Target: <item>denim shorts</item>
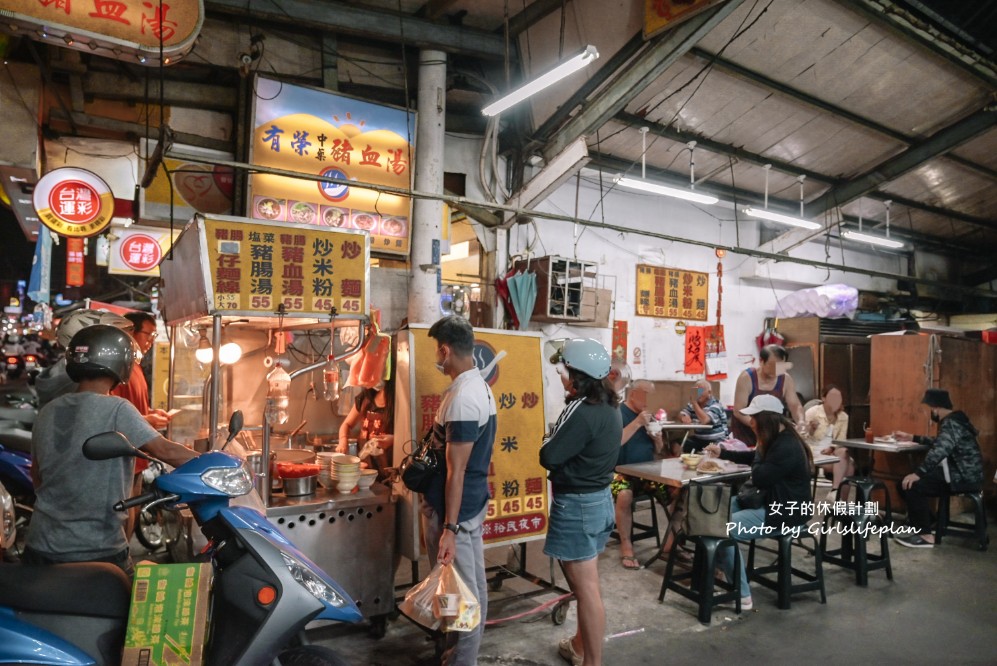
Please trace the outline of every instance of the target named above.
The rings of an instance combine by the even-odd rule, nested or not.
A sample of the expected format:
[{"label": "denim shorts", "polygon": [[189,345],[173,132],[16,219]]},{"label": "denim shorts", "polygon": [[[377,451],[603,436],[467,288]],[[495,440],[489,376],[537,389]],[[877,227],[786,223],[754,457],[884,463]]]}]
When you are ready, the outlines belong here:
[{"label": "denim shorts", "polygon": [[593,493],[553,495],[544,551],[546,555],[564,561],[582,561],[594,558],[604,549],[615,522],[614,505],[611,493],[608,488]]}]

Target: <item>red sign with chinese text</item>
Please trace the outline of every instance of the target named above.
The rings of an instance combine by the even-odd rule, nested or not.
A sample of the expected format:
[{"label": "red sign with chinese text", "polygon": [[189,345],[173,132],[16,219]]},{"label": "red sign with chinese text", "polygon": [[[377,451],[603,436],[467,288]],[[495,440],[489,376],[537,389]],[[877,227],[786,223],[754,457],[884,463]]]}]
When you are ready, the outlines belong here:
[{"label": "red sign with chinese text", "polygon": [[162,248],[157,240],[145,234],[135,234],[125,239],[121,244],[119,252],[123,263],[132,270],[142,272],[150,270],[159,264],[162,257]]},{"label": "red sign with chinese text", "polygon": [[85,277],[84,250],[84,239],[80,238],[68,238],[66,247],[67,253],[66,276],[66,285],[69,287],[80,287],[84,285]]}]

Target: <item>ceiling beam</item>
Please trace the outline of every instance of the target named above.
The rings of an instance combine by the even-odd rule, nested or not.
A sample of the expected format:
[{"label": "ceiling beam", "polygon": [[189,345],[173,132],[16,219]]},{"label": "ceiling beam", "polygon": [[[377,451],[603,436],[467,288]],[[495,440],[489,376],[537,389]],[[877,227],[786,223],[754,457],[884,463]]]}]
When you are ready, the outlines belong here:
[{"label": "ceiling beam", "polygon": [[[560,9],[563,5],[564,0],[534,0],[520,12],[509,18],[509,31],[510,37],[516,37],[530,28],[542,19],[552,13]],[[504,34],[504,26],[496,32]]]},{"label": "ceiling beam", "polygon": [[959,40],[945,35],[928,23],[913,15],[898,3],[888,0],[839,0],[839,4],[899,33],[912,42],[918,44],[969,73],[992,88],[997,87],[997,63]]},{"label": "ceiling beam", "polygon": [[[651,122],[637,115],[621,111],[614,117],[618,121],[624,123],[635,129],[641,127],[648,127],[651,134],[680,143],[697,142],[697,147],[719,154],[737,158],[741,161],[759,166],[770,164],[777,170],[794,176],[806,175],[808,179],[834,186],[843,185],[845,181],[786,162],[684,131]],[[987,229],[997,229],[997,221],[977,217],[884,192],[868,192],[865,197],[881,201],[891,200],[896,204]]]},{"label": "ceiling beam", "polygon": [[228,15],[235,15],[249,21],[265,20],[296,27],[313,27],[324,31],[362,36],[415,47],[436,49],[452,53],[459,53],[491,60],[503,60],[506,53],[503,37],[490,32],[440,23],[403,14],[370,8],[333,0],[318,2],[310,0],[205,0],[206,11]]},{"label": "ceiling beam", "polygon": [[647,46],[609,83],[559,130],[551,137],[543,151],[548,162],[576,139],[590,134],[603,125],[652,83],[694,45],[734,11],[744,0],[729,0],[724,3],[706,10],[679,24],[647,42]]},{"label": "ceiling beam", "polygon": [[918,167],[927,161],[940,156],[992,128],[997,122],[997,107],[991,105],[937,132],[927,139],[910,147],[902,153],[886,160],[864,174],[840,186],[833,188],[805,206],[805,217],[816,217],[833,208],[842,205],[873,191],[881,184],[893,180]]},{"label": "ceiling beam", "polygon": [[[895,130],[851,111],[781,82],[776,81],[760,73],[742,66],[699,47],[694,47],[689,51],[694,56],[712,62],[714,66],[760,85],[790,98],[849,121],[864,128],[883,135],[909,146],[917,142],[918,138]],[[946,158],[975,171],[989,178],[997,179],[997,171],[954,154],[947,154]]]},{"label": "ceiling beam", "polygon": [[673,127],[650,121],[638,115],[622,111],[613,118],[635,129],[646,126],[651,134],[683,144],[693,141],[697,142],[696,147],[720,154],[738,158],[740,160],[760,166],[771,164],[775,169],[795,176],[805,175],[810,179],[833,185],[844,182],[822,173],[817,172],[777,159],[772,158],[698,135],[694,133],[680,130]]},{"label": "ceiling beam", "polygon": [[643,38],[642,31],[638,32],[604,63],[595,74],[591,77],[561,105],[554,112],[534,133],[530,144],[534,146],[545,143],[578,106],[582,105],[588,97],[612,77],[632,58],[638,53],[645,43]]}]

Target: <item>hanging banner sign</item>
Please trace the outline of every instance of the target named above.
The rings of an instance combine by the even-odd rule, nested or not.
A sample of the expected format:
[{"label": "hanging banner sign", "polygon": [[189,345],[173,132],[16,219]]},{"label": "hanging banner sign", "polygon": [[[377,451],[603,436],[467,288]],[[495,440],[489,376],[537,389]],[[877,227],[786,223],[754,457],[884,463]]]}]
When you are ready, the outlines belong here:
[{"label": "hanging banner sign", "polygon": [[216,310],[263,313],[270,315],[281,305],[292,315],[313,314],[327,316],[334,307],[343,315],[359,315],[368,313],[367,265],[369,253],[366,237],[356,232],[312,229],[298,225],[292,227],[236,221],[230,218],[206,218],[204,225],[208,267]]},{"label": "hanging banner sign", "polygon": [[80,238],[68,238],[66,246],[66,286],[71,287],[80,287],[84,285],[85,272],[84,255],[84,239]]},{"label": "hanging banner sign", "polygon": [[48,172],[36,184],[32,195],[34,206],[42,223],[51,230],[65,237],[86,238],[102,232],[110,223],[115,211],[114,195],[104,179],[89,171],[73,167],[65,167]]},{"label": "hanging banner sign", "polygon": [[46,230],[41,230],[38,235],[29,280],[27,296],[37,303],[48,303],[50,299],[51,259],[52,238],[50,233]]},{"label": "hanging banner sign", "polygon": [[638,264],[636,280],[637,290],[636,315],[668,318],[689,319],[697,321],[706,321],[709,290],[709,281],[707,273]]},{"label": "hanging banner sign", "polygon": [[171,0],[167,2],[128,2],[113,0],[0,0],[0,11],[6,31],[51,44],[105,57],[148,66],[159,66],[160,48],[163,54],[163,64],[168,65],[178,61],[191,50],[200,31],[204,17],[203,0]]},{"label": "hanging banner sign", "polygon": [[[497,428],[488,478],[489,500],[484,528],[484,541],[486,545],[535,539],[547,534],[548,502],[546,472],[539,464],[539,451],[545,430],[541,345],[540,334],[476,330],[474,356],[477,369],[492,367],[485,379],[491,388],[496,402]],[[415,430],[420,435],[432,426],[444,392],[450,384],[450,378],[439,373],[434,366],[436,342],[428,336],[428,329],[414,327],[410,332],[413,344],[415,401],[411,407]],[[501,355],[498,364],[491,363]]]},{"label": "hanging banner sign", "polygon": [[692,375],[700,375],[704,373],[705,369],[705,332],[708,327],[696,326],[687,326],[685,333],[685,348],[684,373]]},{"label": "hanging banner sign", "polygon": [[626,363],[627,359],[628,329],[628,322],[624,320],[614,320],[612,330],[612,356],[614,360]]},{"label": "hanging banner sign", "polygon": [[[159,275],[159,264],[171,245],[170,230],[136,226],[126,228],[114,229],[107,271],[111,274],[128,275],[138,275],[152,277]],[[173,235],[178,235],[180,231],[175,231]]]},{"label": "hanging banner sign", "polygon": [[[254,132],[250,148],[250,163],[318,176],[380,184],[405,189],[411,189],[414,152],[415,114],[405,110],[358,100],[324,90],[304,87],[260,77],[256,79],[253,115]],[[265,174],[250,174],[247,207],[250,217],[271,222],[285,222],[325,227],[355,229],[370,234],[372,253],[408,255],[411,235],[411,198],[346,185]]]}]

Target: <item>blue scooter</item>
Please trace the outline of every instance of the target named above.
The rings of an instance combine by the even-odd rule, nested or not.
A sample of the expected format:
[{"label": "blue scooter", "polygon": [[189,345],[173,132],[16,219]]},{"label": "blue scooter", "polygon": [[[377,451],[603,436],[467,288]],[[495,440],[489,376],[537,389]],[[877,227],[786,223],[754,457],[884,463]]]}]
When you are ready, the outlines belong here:
[{"label": "blue scooter", "polygon": [[31,521],[35,496],[33,481],[31,475],[31,458],[30,454],[31,436],[30,432],[0,419],[0,481],[9,493],[13,503],[15,524],[18,531],[18,537],[14,543],[8,545],[3,556],[7,560],[16,560],[20,557],[23,546],[23,541]]},{"label": "blue scooter", "polygon": [[[305,625],[314,619],[356,623],[363,619],[360,611],[344,590],[279,532],[261,513],[247,507],[229,507],[231,498],[247,494],[253,487],[251,476],[240,460],[220,451],[211,451],[156,479],[151,492],[116,503],[113,509],[123,511],[135,506],[157,504],[170,511],[187,506],[210,542],[209,551],[214,572],[211,619],[205,664],[219,665],[347,666],[345,662],[327,647],[299,644]],[[98,563],[80,563],[46,566],[0,565],[0,663],[83,665],[120,663],[131,592],[128,577],[116,566]],[[136,456],[159,463],[131,445],[121,433],[105,433],[88,439],[82,450],[91,461]],[[242,414],[236,411],[229,423],[228,444],[242,427]]]}]

